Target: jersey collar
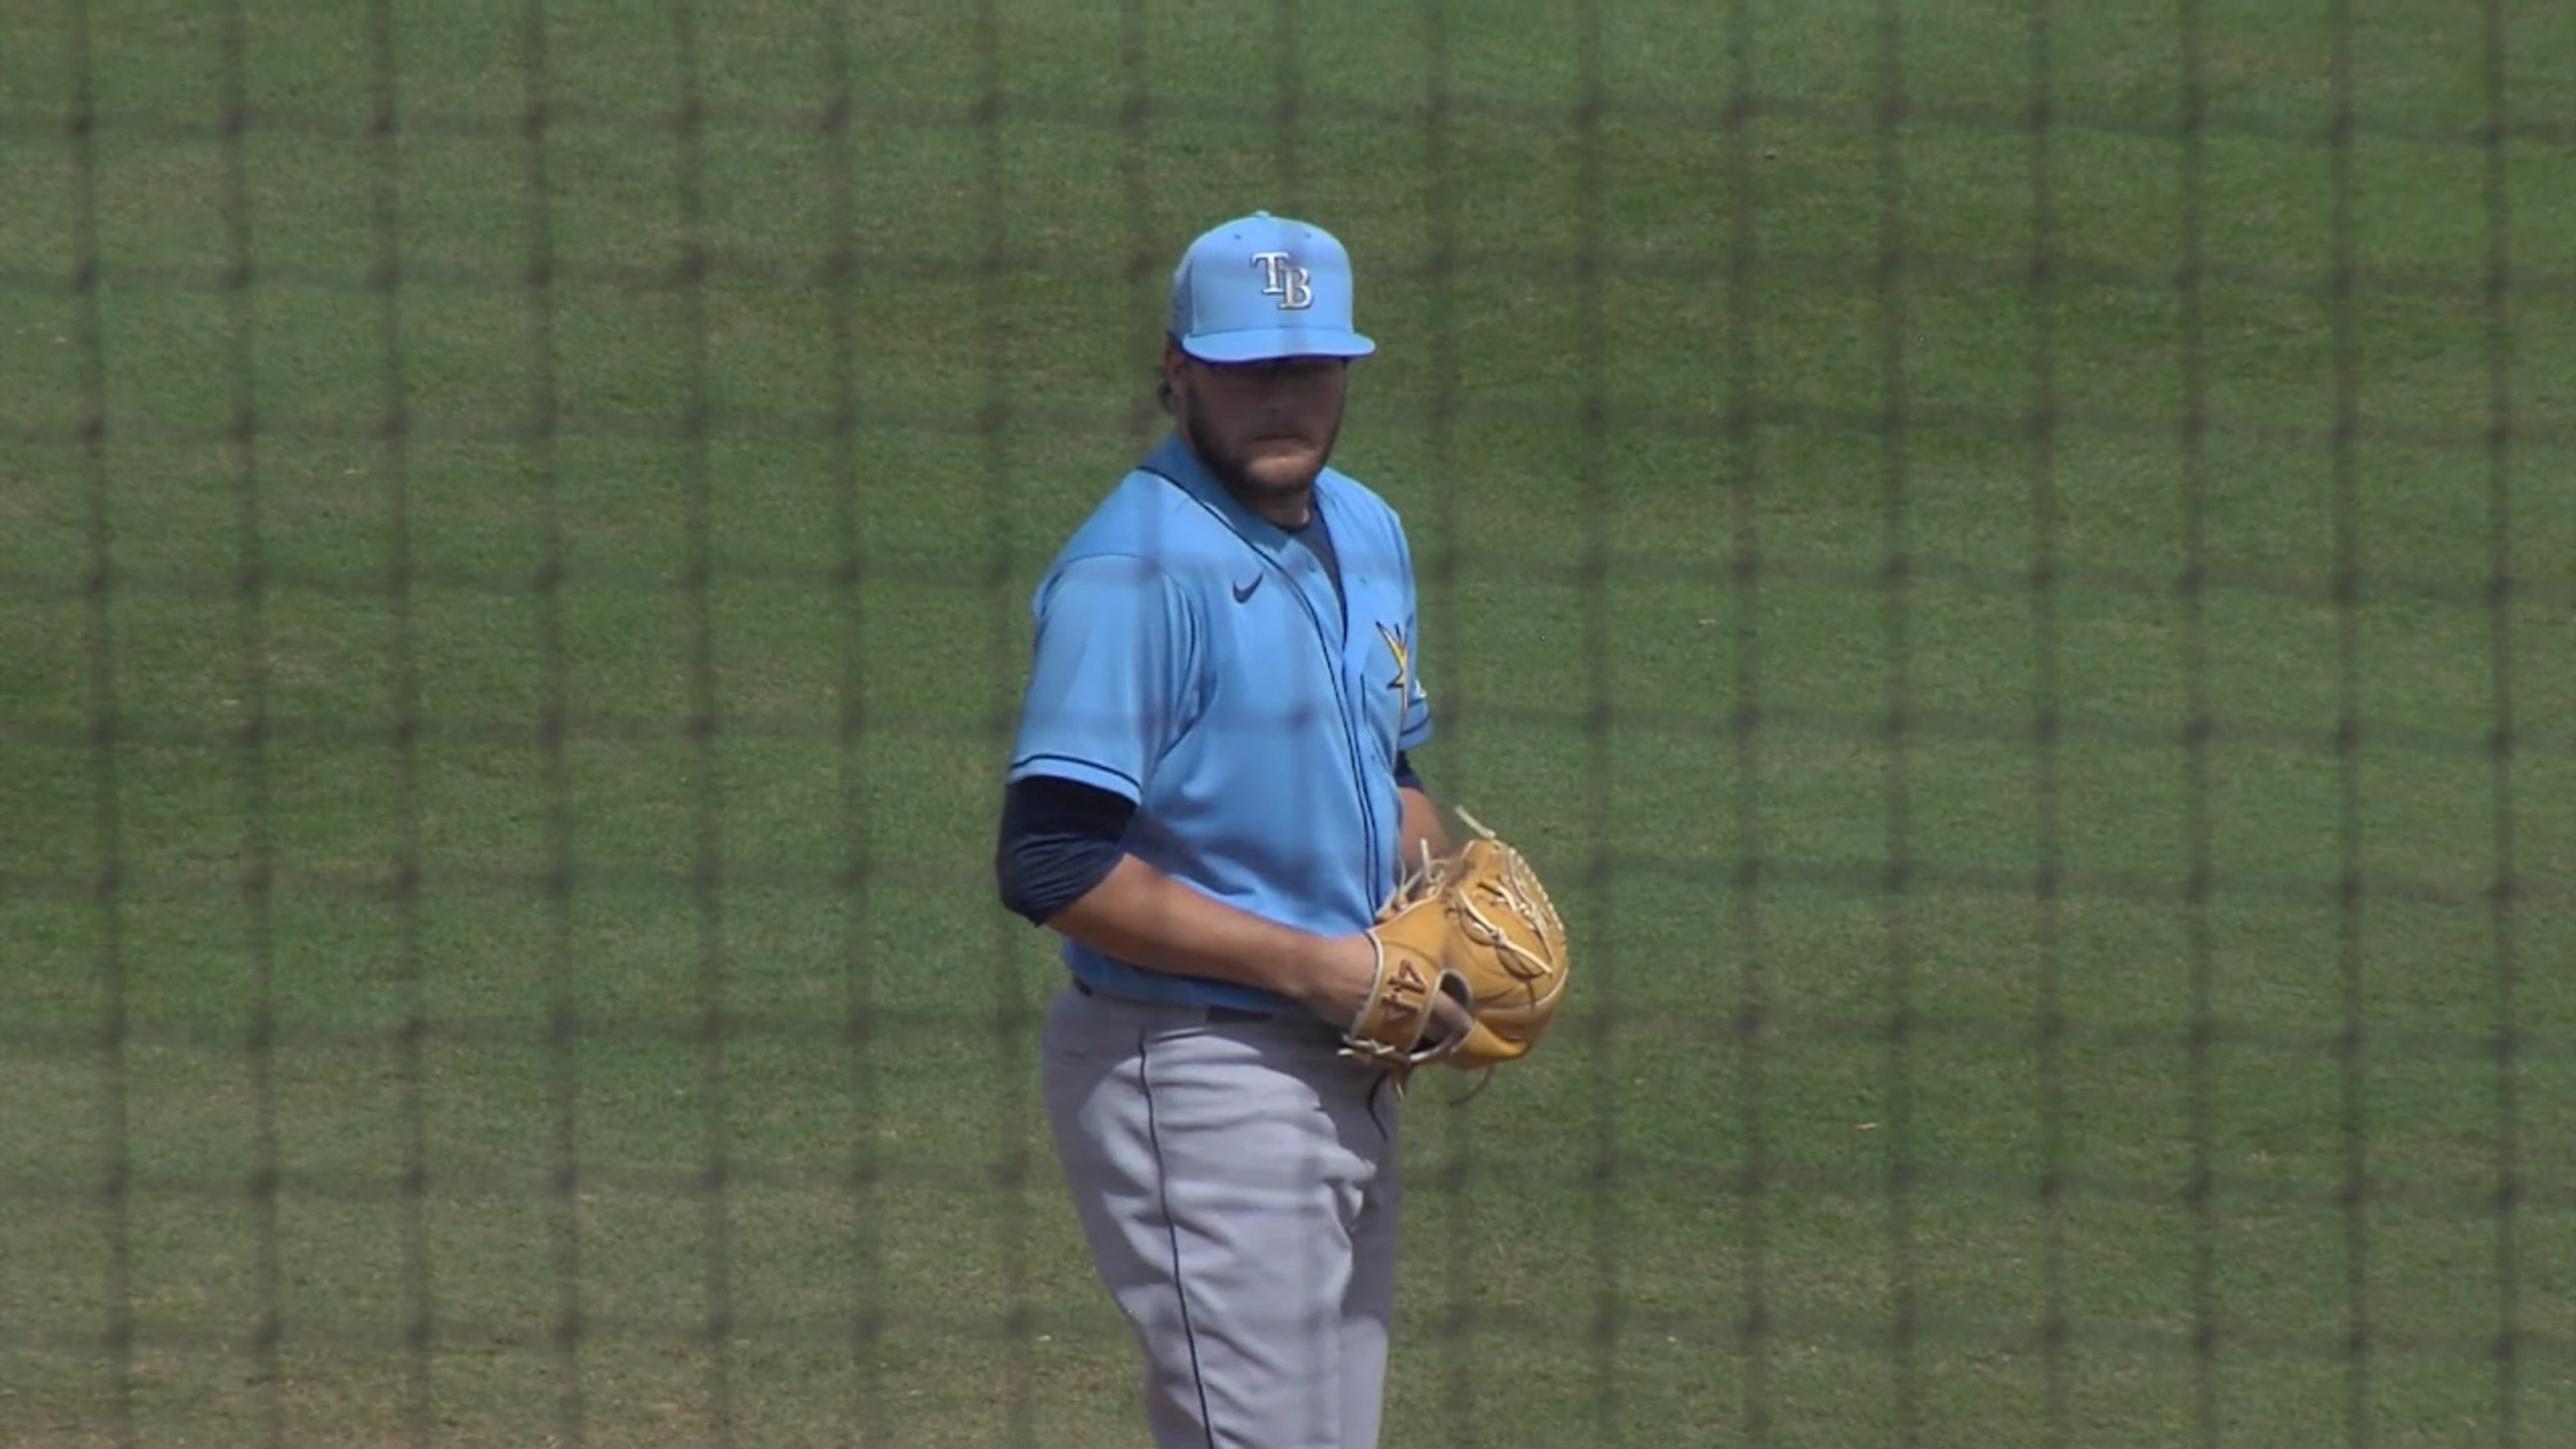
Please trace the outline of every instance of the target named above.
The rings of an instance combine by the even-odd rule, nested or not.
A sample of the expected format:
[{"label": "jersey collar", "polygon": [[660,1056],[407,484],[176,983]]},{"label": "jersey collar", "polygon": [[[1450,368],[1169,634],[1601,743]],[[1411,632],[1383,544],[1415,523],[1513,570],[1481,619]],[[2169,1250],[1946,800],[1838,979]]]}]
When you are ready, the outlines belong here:
[{"label": "jersey collar", "polygon": [[[1142,468],[1167,479],[1209,508],[1242,536],[1274,555],[1287,545],[1293,535],[1247,507],[1207,470],[1177,432],[1172,432],[1143,458]],[[1332,470],[1325,468],[1314,484],[1315,507],[1324,508]]]}]

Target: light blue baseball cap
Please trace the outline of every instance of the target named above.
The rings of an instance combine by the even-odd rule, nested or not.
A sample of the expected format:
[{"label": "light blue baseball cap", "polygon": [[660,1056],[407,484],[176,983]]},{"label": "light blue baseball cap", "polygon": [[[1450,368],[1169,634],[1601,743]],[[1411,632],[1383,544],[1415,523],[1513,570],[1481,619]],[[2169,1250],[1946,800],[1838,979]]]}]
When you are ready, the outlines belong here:
[{"label": "light blue baseball cap", "polygon": [[1297,356],[1362,357],[1376,350],[1373,340],[1353,330],[1353,288],[1350,258],[1342,243],[1316,225],[1259,212],[1211,227],[1190,244],[1173,274],[1168,331],[1187,354],[1211,363],[1238,363]]}]

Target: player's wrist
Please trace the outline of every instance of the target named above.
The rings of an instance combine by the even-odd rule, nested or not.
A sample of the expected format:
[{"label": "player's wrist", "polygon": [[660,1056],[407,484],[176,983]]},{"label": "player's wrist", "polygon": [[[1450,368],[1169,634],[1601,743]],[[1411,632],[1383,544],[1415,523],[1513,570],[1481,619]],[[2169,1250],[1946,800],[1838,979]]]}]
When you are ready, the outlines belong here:
[{"label": "player's wrist", "polygon": [[1296,980],[1288,985],[1287,993],[1330,1022],[1346,1023],[1366,1000],[1374,985],[1379,961],[1377,944],[1366,931],[1346,935],[1312,935]]}]

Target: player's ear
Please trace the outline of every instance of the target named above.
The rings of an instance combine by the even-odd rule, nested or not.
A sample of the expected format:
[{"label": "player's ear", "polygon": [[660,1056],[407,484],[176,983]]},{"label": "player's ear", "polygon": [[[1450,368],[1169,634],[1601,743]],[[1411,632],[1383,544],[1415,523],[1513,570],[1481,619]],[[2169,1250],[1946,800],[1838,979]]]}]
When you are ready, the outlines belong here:
[{"label": "player's ear", "polygon": [[1177,412],[1176,402],[1188,362],[1188,356],[1179,346],[1177,339],[1167,334],[1163,351],[1157,389],[1158,397],[1166,412]]}]

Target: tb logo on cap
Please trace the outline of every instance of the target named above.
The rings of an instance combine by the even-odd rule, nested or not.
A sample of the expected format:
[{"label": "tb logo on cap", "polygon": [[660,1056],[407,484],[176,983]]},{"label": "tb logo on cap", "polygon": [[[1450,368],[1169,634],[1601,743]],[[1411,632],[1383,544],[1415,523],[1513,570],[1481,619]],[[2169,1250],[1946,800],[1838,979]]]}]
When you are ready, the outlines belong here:
[{"label": "tb logo on cap", "polygon": [[1310,272],[1306,269],[1292,265],[1289,254],[1283,251],[1266,251],[1253,255],[1251,264],[1262,269],[1266,277],[1260,295],[1279,298],[1278,310],[1302,310],[1311,307],[1313,300]]}]

